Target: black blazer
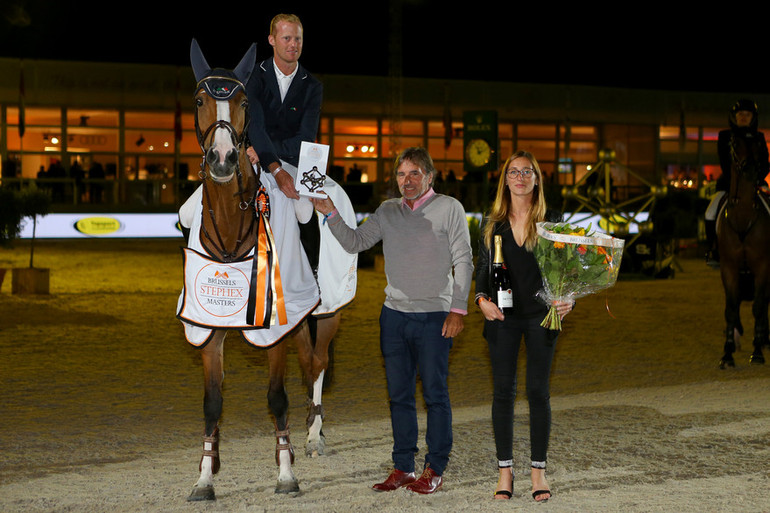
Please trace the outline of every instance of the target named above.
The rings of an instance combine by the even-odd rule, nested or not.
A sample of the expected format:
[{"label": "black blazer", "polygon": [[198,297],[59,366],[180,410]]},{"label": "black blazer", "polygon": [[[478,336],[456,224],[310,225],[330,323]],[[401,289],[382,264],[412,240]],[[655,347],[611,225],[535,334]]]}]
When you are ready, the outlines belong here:
[{"label": "black blazer", "polygon": [[249,140],[259,157],[263,167],[282,160],[297,167],[301,141],[315,142],[319,125],[323,91],[322,83],[300,65],[283,102],[281,100],[272,57],[258,64],[247,85],[247,92],[250,108]]}]

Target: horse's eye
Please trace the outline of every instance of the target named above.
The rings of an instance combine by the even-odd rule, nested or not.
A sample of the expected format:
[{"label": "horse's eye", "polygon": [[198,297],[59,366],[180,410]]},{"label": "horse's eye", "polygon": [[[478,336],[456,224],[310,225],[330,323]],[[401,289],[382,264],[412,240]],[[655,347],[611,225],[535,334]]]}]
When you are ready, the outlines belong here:
[{"label": "horse's eye", "polygon": [[244,100],[241,105],[242,108],[244,109],[248,109],[249,103],[248,105],[248,100]]},{"label": "horse's eye", "polygon": [[196,107],[200,107],[203,105],[203,101],[200,97],[196,97],[198,98],[195,98],[195,103]]}]

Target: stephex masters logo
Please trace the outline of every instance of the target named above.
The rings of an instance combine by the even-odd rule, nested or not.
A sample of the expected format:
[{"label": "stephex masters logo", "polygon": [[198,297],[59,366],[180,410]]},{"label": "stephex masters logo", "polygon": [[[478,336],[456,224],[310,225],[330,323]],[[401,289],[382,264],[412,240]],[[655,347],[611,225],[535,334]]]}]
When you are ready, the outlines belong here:
[{"label": "stephex masters logo", "polygon": [[93,217],[83,218],[74,223],[74,227],[77,231],[86,235],[92,235],[96,236],[113,234],[119,231],[123,228],[121,222],[117,219],[110,217]]},{"label": "stephex masters logo", "polygon": [[219,263],[209,263],[201,268],[195,277],[194,286],[196,300],[201,308],[211,315],[222,318],[231,317],[238,314],[248,305],[249,279],[246,273],[236,267]]}]

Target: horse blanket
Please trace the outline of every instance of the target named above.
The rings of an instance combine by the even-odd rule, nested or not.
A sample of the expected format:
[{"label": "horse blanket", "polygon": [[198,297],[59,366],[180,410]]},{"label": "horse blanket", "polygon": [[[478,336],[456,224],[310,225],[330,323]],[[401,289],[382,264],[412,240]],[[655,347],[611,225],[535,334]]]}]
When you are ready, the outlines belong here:
[{"label": "horse blanket", "polygon": [[[273,269],[272,290],[267,299],[269,305],[260,303],[257,307],[272,313],[266,323],[256,322],[248,307],[250,277],[252,272],[253,252],[242,260],[228,263],[218,262],[208,255],[200,242],[200,229],[202,218],[202,186],[197,190],[180,210],[180,223],[191,228],[187,248],[182,248],[185,256],[185,271],[184,286],[177,305],[177,317],[183,322],[186,338],[191,345],[202,346],[208,341],[216,329],[237,329],[245,340],[258,347],[269,347],[278,342],[311,313],[319,317],[331,315],[353,300],[357,283],[357,256],[344,252],[319,215],[321,242],[317,282],[299,239],[299,229],[296,219],[297,201],[285,197],[270,173],[261,173],[261,181],[270,196],[270,225],[276,265]],[[345,191],[328,176],[324,189],[334,202],[344,221],[351,227],[356,227],[355,213]],[[285,164],[284,170],[297,172]]]}]

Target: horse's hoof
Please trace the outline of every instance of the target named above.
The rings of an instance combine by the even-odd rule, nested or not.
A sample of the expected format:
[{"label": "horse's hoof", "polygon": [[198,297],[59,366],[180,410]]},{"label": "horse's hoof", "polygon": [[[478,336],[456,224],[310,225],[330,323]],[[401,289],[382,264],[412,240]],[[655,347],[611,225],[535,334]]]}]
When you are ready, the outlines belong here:
[{"label": "horse's hoof", "polygon": [[753,354],[750,358],[750,363],[756,365],[761,365],[765,363],[765,359],[763,355],[761,354]]},{"label": "horse's hoof", "polygon": [[276,494],[286,494],[297,493],[300,491],[298,483],[295,479],[294,481],[279,481],[276,486],[275,491]]},{"label": "horse's hoof", "polygon": [[729,366],[730,367],[735,367],[735,363],[733,358],[732,357],[728,358],[724,357],[720,360],[719,365],[719,369],[724,369]]},{"label": "horse's hoof", "polygon": [[308,441],[306,448],[306,456],[313,458],[325,455],[325,438],[322,434],[319,439],[314,441]]},{"label": "horse's hoof", "polygon": [[200,486],[202,487],[195,486],[190,494],[186,500],[190,502],[199,501],[215,501],[216,499],[213,486],[208,485],[206,486]]}]

